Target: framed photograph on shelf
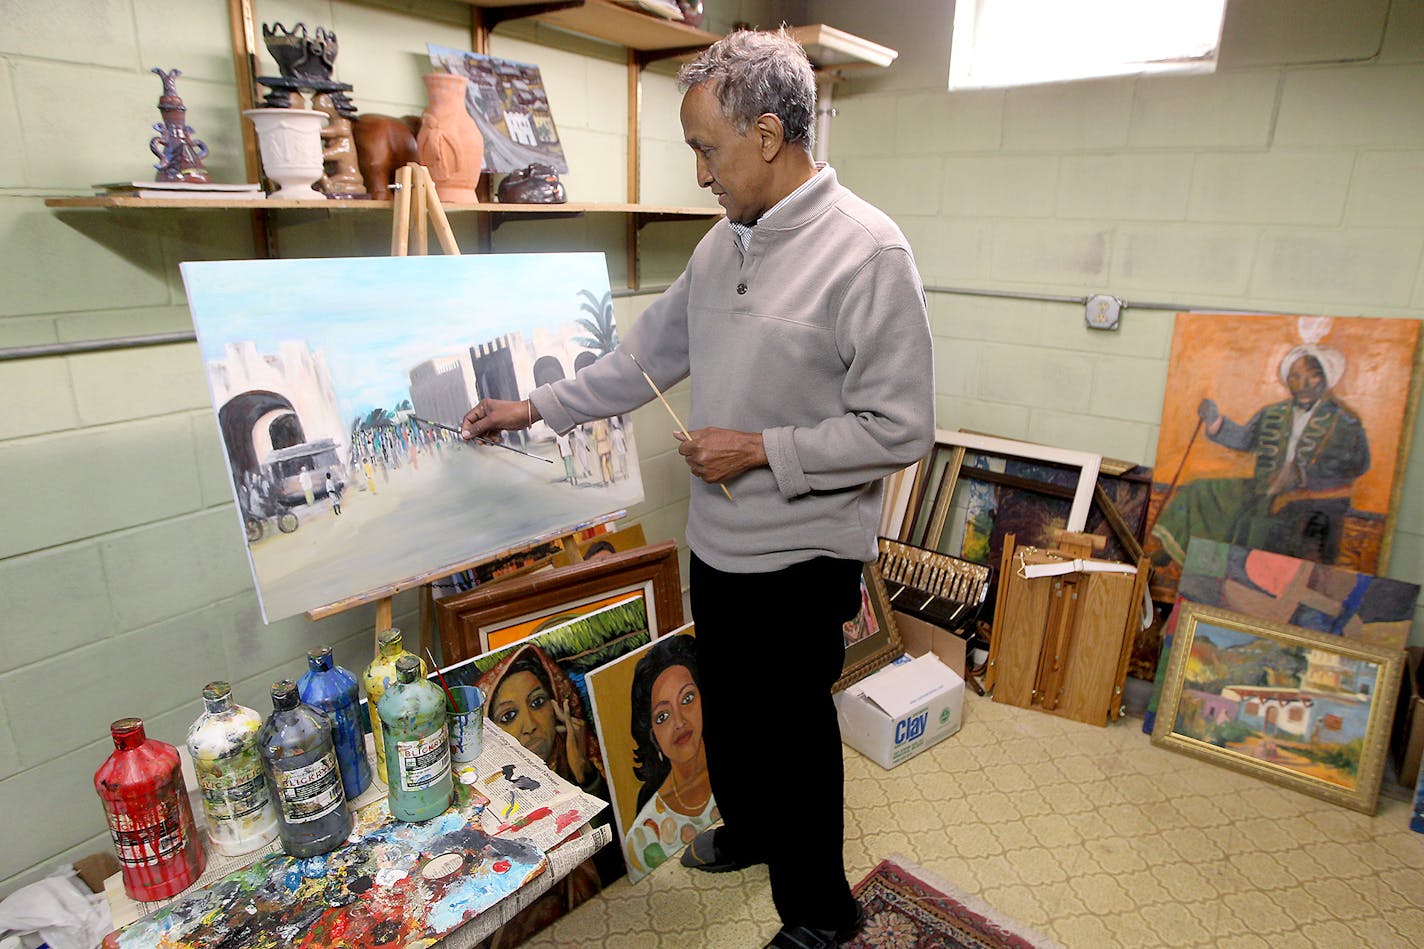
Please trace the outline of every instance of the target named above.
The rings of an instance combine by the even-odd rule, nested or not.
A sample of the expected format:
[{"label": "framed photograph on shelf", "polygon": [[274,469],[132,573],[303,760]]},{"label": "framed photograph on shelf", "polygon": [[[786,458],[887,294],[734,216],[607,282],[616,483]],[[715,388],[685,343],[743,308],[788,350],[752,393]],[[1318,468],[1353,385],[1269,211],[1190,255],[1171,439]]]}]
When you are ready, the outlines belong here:
[{"label": "framed photograph on shelf", "polygon": [[1152,737],[1154,743],[1369,814],[1375,813],[1403,658],[1402,652],[1185,601],[1181,603],[1173,647]]},{"label": "framed photograph on shelf", "polygon": [[543,629],[639,593],[646,599],[649,627],[655,638],[680,627],[684,623],[677,545],[671,540],[601,558],[494,583],[460,595],[438,600],[436,608],[443,662],[450,663],[477,656]]},{"label": "framed photograph on shelf", "polygon": [[846,652],[842,674],[832,690],[839,691],[887,665],[903,652],[903,643],[893,617],[888,595],[877,566],[872,562],[863,567],[861,586],[861,609],[856,618],[846,623],[844,629]]}]

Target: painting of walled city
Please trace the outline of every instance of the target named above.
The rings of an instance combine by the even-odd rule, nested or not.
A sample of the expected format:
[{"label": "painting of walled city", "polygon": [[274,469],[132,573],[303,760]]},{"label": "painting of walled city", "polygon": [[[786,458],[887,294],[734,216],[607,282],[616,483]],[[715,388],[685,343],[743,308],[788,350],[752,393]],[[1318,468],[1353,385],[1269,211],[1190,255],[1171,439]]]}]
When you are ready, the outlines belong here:
[{"label": "painting of walled city", "polygon": [[181,264],[238,516],[264,617],[269,622],[496,554],[531,539],[566,532],[637,503],[643,495],[631,425],[626,417],[591,423],[560,437],[540,421],[527,432],[505,433],[498,444],[465,443],[451,430],[480,398],[524,399],[535,386],[565,378],[614,349],[617,339],[604,256],[572,253],[200,262]]},{"label": "painting of walled city", "polygon": [[1375,806],[1400,667],[1400,652],[1185,602],[1175,638],[1166,686],[1153,733],[1153,742],[1192,753],[1372,812]]}]

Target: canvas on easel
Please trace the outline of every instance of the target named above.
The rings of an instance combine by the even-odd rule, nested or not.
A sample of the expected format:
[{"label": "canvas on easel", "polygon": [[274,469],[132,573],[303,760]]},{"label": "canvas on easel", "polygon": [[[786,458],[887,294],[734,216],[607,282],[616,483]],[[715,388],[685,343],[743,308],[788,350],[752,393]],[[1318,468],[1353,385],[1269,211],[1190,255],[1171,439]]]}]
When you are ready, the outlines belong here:
[{"label": "canvas on easel", "polygon": [[230,479],[263,614],[268,621],[384,591],[391,594],[537,539],[565,534],[641,502],[643,493],[630,419],[622,419],[624,457],[611,467],[616,476],[567,480],[553,431],[541,422],[496,444],[465,443],[452,430],[479,398],[524,399],[535,386],[573,375],[576,368],[611,351],[616,337],[591,341],[581,320],[587,295],[603,298],[610,290],[603,254],[568,253],[186,262],[182,270]]}]

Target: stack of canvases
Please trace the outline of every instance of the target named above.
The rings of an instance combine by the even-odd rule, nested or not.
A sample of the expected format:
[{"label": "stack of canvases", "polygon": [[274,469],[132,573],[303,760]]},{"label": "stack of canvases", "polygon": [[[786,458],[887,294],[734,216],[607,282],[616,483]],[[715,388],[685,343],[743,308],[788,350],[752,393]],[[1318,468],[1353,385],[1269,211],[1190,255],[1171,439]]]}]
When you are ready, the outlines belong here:
[{"label": "stack of canvases", "polygon": [[[1372,575],[1386,567],[1399,479],[1407,460],[1413,398],[1401,399],[1410,390],[1419,325],[1410,320],[1178,315],[1156,469],[1172,478],[1153,485],[1154,523],[1148,545],[1154,564],[1153,597],[1174,603],[1166,622],[1154,696],[1144,726],[1155,742],[1370,814],[1376,807],[1403,660],[1419,586]],[[1415,785],[1416,774],[1400,774],[1400,782]]]},{"label": "stack of canvases", "polygon": [[[911,475],[893,482],[882,531],[892,531],[898,539],[881,538],[882,551],[928,550],[953,566],[975,564],[998,579],[978,587],[971,610],[917,611],[918,619],[954,628],[954,619],[967,615],[975,622],[958,630],[974,646],[986,624],[979,616],[993,610],[986,662],[968,672],[971,685],[977,672],[996,700],[1103,726],[1121,714],[1123,687],[1141,631],[1147,571],[1141,545],[1150,479],[1137,466],[1088,453],[973,433],[940,431],[933,450]],[[897,590],[896,609],[912,611],[922,592]],[[907,582],[914,588],[920,574],[912,570]]]},{"label": "stack of canvases", "polygon": [[[1148,471],[1092,454],[962,432],[939,432],[935,449],[912,471],[891,479],[881,533],[999,569],[985,683],[996,700],[1103,724],[1119,716],[1126,673],[1157,680],[1145,727],[1156,742],[1368,812],[1374,811],[1418,586],[1373,575],[1385,569],[1401,474],[1407,461],[1416,391],[1412,379],[1419,329],[1416,320],[1178,314],[1154,470]],[[1422,737],[1401,733],[1415,718],[1412,706],[1395,734],[1401,784],[1415,785]],[[1079,533],[1077,548],[1062,545],[1064,529]],[[1144,587],[1156,605],[1149,613],[1139,596]]]}]

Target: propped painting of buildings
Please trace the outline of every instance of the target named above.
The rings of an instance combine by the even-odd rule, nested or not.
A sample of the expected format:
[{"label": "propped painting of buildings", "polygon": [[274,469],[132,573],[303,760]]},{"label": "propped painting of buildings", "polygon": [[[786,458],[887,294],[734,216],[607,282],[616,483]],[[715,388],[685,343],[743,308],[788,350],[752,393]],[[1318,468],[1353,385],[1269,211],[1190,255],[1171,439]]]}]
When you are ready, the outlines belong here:
[{"label": "propped painting of buildings", "polygon": [[1401,664],[1399,650],[1368,645],[1187,602],[1183,604],[1161,706],[1154,727],[1153,740],[1371,813],[1375,807]]},{"label": "propped painting of buildings", "polygon": [[523,433],[505,433],[504,444],[530,455],[463,441],[450,431],[479,398],[522,399],[536,386],[565,377],[615,348],[616,338],[606,266],[601,253],[185,262],[182,269],[238,511],[264,616],[268,621],[325,606],[583,526],[643,500],[632,427],[626,417],[606,423],[618,436],[601,438],[592,430],[561,439],[541,421]]},{"label": "propped painting of buildings", "polygon": [[539,66],[431,44],[427,44],[431,64],[434,69],[466,77],[468,81],[466,96],[467,110],[479,128],[485,143],[483,169],[488,172],[503,173],[518,171],[533,163],[543,163],[558,173],[567,173],[568,169]]}]

